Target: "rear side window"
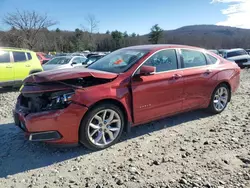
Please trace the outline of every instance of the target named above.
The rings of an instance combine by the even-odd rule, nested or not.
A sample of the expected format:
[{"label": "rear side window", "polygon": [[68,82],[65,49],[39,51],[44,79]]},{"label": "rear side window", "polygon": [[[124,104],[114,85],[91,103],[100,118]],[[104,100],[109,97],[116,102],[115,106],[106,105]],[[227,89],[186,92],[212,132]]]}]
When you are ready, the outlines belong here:
[{"label": "rear side window", "polygon": [[30,53],[26,53],[27,55],[28,60],[31,60],[32,58],[32,57]]},{"label": "rear side window", "polygon": [[7,51],[1,51],[0,49],[0,63],[10,63],[10,53]]},{"label": "rear side window", "polygon": [[203,66],[207,64],[205,55],[201,52],[193,50],[189,50],[183,49],[181,51],[183,59],[184,68],[196,67]]},{"label": "rear side window", "polygon": [[26,56],[24,52],[13,52],[14,62],[21,62],[26,61]]},{"label": "rear side window", "polygon": [[210,63],[208,64],[215,64],[218,60],[218,59],[211,55],[207,54],[208,59],[209,57]]}]

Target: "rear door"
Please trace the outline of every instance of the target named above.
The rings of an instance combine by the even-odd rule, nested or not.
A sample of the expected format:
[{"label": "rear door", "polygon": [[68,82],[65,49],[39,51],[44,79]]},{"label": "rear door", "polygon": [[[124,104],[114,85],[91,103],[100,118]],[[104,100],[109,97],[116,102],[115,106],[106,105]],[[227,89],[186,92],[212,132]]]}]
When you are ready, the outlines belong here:
[{"label": "rear door", "polygon": [[181,110],[183,99],[183,84],[182,71],[178,69],[178,61],[177,55],[175,49],[169,49],[167,50],[159,51],[149,58],[143,65],[152,66],[156,66],[156,73],[152,75],[142,76],[134,76],[131,83],[133,99],[133,104],[134,120],[136,124],[145,122],[178,112]]},{"label": "rear door", "polygon": [[197,50],[181,49],[180,51],[181,55],[183,72],[184,84],[184,93],[183,110],[192,109],[198,108],[199,107],[205,104],[209,100],[210,100],[211,89],[213,88],[216,83],[216,71],[213,66],[215,66],[212,64],[216,63],[216,60],[212,63],[206,56],[203,52]]},{"label": "rear door", "polygon": [[29,60],[25,52],[18,51],[14,51],[12,52],[13,56],[14,64],[14,69],[15,81],[18,82],[22,81],[25,78],[29,75],[32,67],[31,66],[31,60]]},{"label": "rear door", "polygon": [[1,50],[0,51],[0,86],[2,86],[12,84],[10,83],[14,81],[14,71],[13,62],[12,64],[11,59],[10,53],[9,51]]}]

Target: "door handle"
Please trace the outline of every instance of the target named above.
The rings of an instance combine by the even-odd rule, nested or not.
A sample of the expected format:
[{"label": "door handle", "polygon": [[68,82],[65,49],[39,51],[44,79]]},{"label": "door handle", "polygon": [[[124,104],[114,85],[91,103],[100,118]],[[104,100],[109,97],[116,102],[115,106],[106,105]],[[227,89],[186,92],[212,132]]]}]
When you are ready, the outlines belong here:
[{"label": "door handle", "polygon": [[30,65],[25,65],[26,67],[30,67]]},{"label": "door handle", "polygon": [[212,70],[209,69],[205,71],[205,74],[209,74],[212,73]]},{"label": "door handle", "polygon": [[7,68],[11,68],[13,67],[9,65],[7,66],[5,67]]},{"label": "door handle", "polygon": [[177,79],[182,78],[182,75],[178,74],[174,74],[173,77],[173,79]]}]

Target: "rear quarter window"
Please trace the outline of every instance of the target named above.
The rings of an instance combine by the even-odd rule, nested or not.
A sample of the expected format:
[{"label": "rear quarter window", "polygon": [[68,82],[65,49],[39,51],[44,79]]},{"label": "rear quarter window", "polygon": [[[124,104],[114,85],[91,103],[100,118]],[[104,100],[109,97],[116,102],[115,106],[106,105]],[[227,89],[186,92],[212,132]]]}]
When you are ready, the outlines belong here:
[{"label": "rear quarter window", "polygon": [[209,54],[207,54],[207,56],[209,59],[208,63],[210,64],[214,64],[219,60],[213,56]]},{"label": "rear quarter window", "polygon": [[32,58],[32,57],[30,53],[26,53],[27,55],[28,60],[31,60]]},{"label": "rear quarter window", "polygon": [[13,52],[14,62],[22,62],[27,60],[26,57],[25,53],[23,52]]}]

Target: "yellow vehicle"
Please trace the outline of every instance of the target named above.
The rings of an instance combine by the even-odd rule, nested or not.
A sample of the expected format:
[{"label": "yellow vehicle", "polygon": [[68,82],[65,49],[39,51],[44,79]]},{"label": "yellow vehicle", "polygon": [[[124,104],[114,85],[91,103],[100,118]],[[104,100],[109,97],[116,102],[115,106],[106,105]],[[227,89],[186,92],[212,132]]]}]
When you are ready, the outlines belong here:
[{"label": "yellow vehicle", "polygon": [[13,86],[20,86],[25,78],[31,74],[43,71],[41,64],[35,52],[29,50],[17,48],[1,47],[0,48],[0,87]]}]

